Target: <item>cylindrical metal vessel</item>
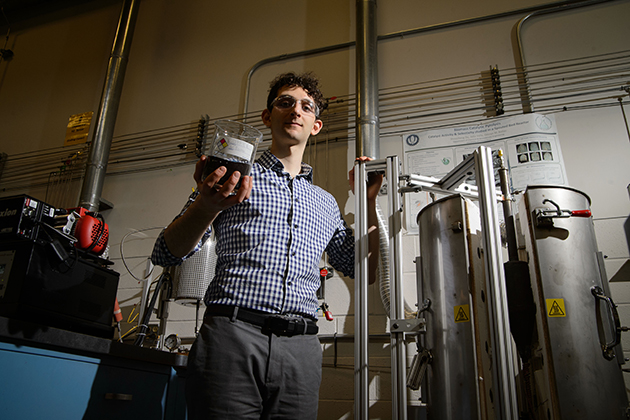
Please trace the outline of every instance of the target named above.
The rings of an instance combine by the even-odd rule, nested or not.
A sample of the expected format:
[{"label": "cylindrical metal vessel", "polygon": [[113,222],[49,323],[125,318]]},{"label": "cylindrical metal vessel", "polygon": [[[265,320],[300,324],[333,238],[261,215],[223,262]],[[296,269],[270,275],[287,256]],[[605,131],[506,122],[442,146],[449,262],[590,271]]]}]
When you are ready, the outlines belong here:
[{"label": "cylindrical metal vessel", "polygon": [[217,243],[212,238],[208,238],[201,249],[190,257],[185,260],[181,265],[173,267],[172,271],[173,279],[173,298],[175,302],[187,306],[196,306],[200,300],[202,301],[209,285],[214,276],[217,259],[215,248]]},{"label": "cylindrical metal vessel", "polygon": [[614,333],[614,318],[609,317],[616,311],[594,295],[593,290],[608,291],[608,283],[601,266],[590,210],[590,199],[582,192],[562,186],[529,186],[519,200],[519,217],[520,243],[527,249],[536,313],[536,332],[532,340],[532,355],[530,360],[524,360],[524,365],[529,371],[525,376],[528,382],[526,386],[534,394],[529,396],[534,419],[559,420],[625,419],[628,401],[618,357],[623,354],[620,344],[611,349],[605,357],[599,341],[610,342]]},{"label": "cylindrical metal vessel", "polygon": [[[487,308],[485,304],[484,279],[479,236],[480,220],[478,209],[469,201],[458,195],[453,195],[439,200],[425,207],[418,215],[420,246],[420,262],[417,267],[421,284],[418,285],[418,302],[430,302],[430,307],[421,314],[426,319],[426,333],[421,337],[422,346],[430,352],[432,360],[427,369],[422,397],[427,405],[427,419],[432,420],[457,420],[491,418],[494,409],[491,399],[491,376],[488,370],[490,365]],[[479,323],[487,328],[478,328]]]}]

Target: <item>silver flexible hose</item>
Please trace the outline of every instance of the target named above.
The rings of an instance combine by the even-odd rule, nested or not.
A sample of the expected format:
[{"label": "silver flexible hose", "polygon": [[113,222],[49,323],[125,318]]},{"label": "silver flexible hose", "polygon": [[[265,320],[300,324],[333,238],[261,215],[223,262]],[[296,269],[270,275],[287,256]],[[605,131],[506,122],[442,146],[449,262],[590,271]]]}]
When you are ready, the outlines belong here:
[{"label": "silver flexible hose", "polygon": [[[379,289],[382,303],[388,318],[390,314],[390,304],[391,286],[390,282],[391,274],[390,272],[389,239],[388,227],[377,199],[376,204],[376,212],[379,229],[379,243],[380,255],[378,267],[378,275]],[[414,318],[416,313],[407,303],[405,298],[404,304],[405,318]]]}]

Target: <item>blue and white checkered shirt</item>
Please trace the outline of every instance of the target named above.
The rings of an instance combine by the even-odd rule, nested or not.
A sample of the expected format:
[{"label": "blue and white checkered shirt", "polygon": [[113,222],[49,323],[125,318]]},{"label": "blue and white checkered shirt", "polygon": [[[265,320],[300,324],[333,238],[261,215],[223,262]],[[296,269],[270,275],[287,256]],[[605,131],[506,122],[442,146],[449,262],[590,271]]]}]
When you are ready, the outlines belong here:
[{"label": "blue and white checkered shirt", "polygon": [[[205,305],[218,304],[233,305],[271,313],[308,315],[316,318],[318,305],[316,293],[320,285],[319,265],[323,251],[327,252],[332,267],[350,277],[354,277],[354,238],[352,232],[343,219],[337,203],[332,195],[312,184],[312,168],[303,163],[301,173],[293,179],[284,170],[282,163],[267,150],[252,166],[253,188],[249,199],[220,213],[213,224],[216,240],[217,263],[215,276],[209,287],[204,299]],[[173,257],[165,244],[162,231],[157,239],[151,259],[155,265],[168,266],[180,264],[185,258]],[[211,233],[209,228],[202,240],[190,255],[199,250]],[[199,193],[194,192],[178,217],[183,214]]]}]

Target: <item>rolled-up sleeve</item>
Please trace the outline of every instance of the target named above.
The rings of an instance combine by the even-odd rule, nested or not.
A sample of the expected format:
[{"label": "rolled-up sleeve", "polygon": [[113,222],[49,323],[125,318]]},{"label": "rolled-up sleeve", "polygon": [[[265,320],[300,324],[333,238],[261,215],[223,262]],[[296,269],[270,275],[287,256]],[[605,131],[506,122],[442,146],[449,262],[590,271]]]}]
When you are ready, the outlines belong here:
[{"label": "rolled-up sleeve", "polygon": [[355,261],[354,244],[355,241],[352,229],[349,227],[340,215],[340,219],[338,228],[335,234],[327,246],[326,251],[329,257],[329,261],[334,269],[341,272],[349,278],[354,278]]}]

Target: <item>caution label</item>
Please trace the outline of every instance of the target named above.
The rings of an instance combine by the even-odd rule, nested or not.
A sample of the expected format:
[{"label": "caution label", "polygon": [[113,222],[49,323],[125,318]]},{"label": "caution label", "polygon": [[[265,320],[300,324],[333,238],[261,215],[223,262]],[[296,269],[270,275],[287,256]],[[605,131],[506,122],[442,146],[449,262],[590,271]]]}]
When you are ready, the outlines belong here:
[{"label": "caution label", "polygon": [[566,317],[566,312],[565,308],[564,299],[560,298],[554,299],[546,299],[547,313],[549,317]]},{"label": "caution label", "polygon": [[64,142],[64,146],[86,143],[88,136],[93,115],[93,111],[77,114],[70,116],[67,127],[66,133],[66,137]]},{"label": "caution label", "polygon": [[469,322],[470,320],[470,309],[468,304],[464,305],[456,306],[454,308],[454,315],[455,323],[465,322]]}]

